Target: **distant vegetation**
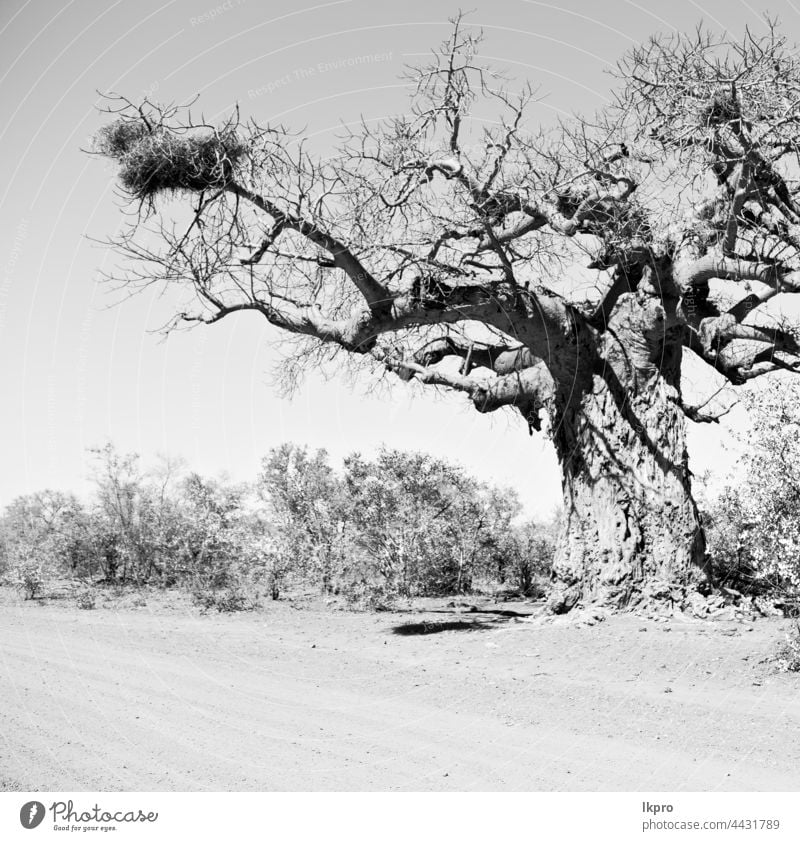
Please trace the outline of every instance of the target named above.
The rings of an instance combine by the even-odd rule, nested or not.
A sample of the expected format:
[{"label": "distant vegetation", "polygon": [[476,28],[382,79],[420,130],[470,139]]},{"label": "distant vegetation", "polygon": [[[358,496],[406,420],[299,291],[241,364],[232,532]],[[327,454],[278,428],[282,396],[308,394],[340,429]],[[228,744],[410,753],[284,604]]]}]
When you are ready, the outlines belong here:
[{"label": "distant vegetation", "polygon": [[[383,449],[372,459],[353,453],[335,470],[325,451],[285,444],[272,450],[262,461],[254,483],[205,478],[168,459],[145,471],[137,455],[121,455],[110,445],[94,452],[93,491],[87,501],[62,492],[44,491],[15,499],[0,516],[0,580],[16,585],[30,599],[47,595],[55,582],[74,582],[81,607],[93,608],[99,586],[189,589],[196,603],[206,609],[241,610],[297,592],[318,593],[355,607],[388,606],[403,598],[503,592],[535,597],[546,594],[555,552],[557,523],[526,520],[515,490],[482,483],[455,464],[421,453]],[[726,596],[800,616],[800,388],[790,380],[775,382],[744,398],[753,423],[737,479],[701,506],[715,588]],[[786,642],[787,668],[800,669],[800,628]]]},{"label": "distant vegetation", "polygon": [[191,589],[197,605],[222,610],[251,609],[263,599],[278,599],[297,587],[339,597],[353,606],[383,606],[403,597],[466,594],[478,587],[503,588],[525,595],[541,595],[549,575],[554,549],[554,525],[522,520],[522,507],[513,489],[486,486],[454,464],[420,453],[384,449],[372,460],[353,453],[337,472],[325,453],[285,443],[264,457],[256,482],[239,484],[186,471],[179,463],[163,460],[155,469],[144,470],[137,455],[121,455],[111,445],[95,452],[94,490],[87,502],[65,492],[45,491],[18,498],[6,508],[0,520],[0,576],[19,587],[28,599],[44,595],[50,583],[67,578],[83,585],[78,604],[89,609],[95,605],[94,589],[102,584]]}]

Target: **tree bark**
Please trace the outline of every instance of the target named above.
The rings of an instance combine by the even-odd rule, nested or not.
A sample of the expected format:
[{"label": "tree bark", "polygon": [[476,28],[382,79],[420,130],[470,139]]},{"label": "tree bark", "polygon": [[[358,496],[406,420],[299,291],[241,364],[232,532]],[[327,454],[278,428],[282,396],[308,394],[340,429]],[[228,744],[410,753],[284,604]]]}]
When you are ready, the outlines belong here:
[{"label": "tree bark", "polygon": [[555,586],[550,607],[557,613],[588,602],[618,609],[661,598],[678,604],[707,580],[704,537],[692,493],[680,390],[681,326],[672,320],[669,306],[645,294],[630,293],[621,301],[610,329],[604,334],[591,370],[575,380],[584,383],[558,414],[553,435],[563,475],[564,526],[554,565]]}]

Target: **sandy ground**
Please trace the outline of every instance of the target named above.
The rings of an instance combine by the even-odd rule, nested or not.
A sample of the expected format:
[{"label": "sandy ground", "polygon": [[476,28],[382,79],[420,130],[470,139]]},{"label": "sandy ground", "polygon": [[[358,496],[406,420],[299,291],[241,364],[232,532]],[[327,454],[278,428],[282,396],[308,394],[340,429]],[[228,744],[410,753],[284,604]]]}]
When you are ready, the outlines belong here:
[{"label": "sandy ground", "polygon": [[800,790],[800,676],[776,672],[769,657],[787,622],[651,622],[627,615],[590,627],[543,625],[525,619],[526,605],[479,603],[480,612],[462,613],[441,603],[428,612],[359,614],[278,604],[252,614],[202,615],[187,606],[83,610],[64,602],[39,606],[3,594],[0,603],[0,790],[438,790]]}]

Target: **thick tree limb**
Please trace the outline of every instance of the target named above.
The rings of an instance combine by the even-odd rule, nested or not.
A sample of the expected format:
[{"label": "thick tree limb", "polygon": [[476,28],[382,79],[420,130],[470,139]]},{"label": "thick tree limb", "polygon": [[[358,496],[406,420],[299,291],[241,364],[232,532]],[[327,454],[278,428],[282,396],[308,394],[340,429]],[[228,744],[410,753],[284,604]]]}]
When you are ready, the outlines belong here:
[{"label": "thick tree limb", "polygon": [[776,351],[794,354],[800,354],[800,347],[796,336],[790,332],[777,328],[772,328],[738,323],[733,315],[728,314],[712,319],[706,319],[701,323],[699,333],[702,344],[708,352],[713,348],[719,349],[730,341],[739,340],[755,341],[768,344]]},{"label": "thick tree limb", "polygon": [[[684,345],[689,348],[707,364],[719,372],[732,384],[737,386],[760,376],[780,370],[800,372],[800,356],[780,350],[776,350],[772,342],[765,342],[769,345],[763,350],[755,354],[741,355],[729,351],[731,339],[725,339],[716,343],[701,335],[697,331],[687,328],[684,334]],[[762,341],[752,335],[746,335],[744,339]]]},{"label": "thick tree limb", "polygon": [[522,370],[531,367],[540,361],[524,346],[512,347],[506,344],[492,344],[468,341],[460,337],[446,336],[427,344],[413,354],[413,360],[426,367],[437,364],[447,357],[455,357],[465,360],[461,372],[467,374],[474,368],[486,368],[500,375]]},{"label": "thick tree limb", "polygon": [[684,265],[679,265],[676,270],[676,278],[684,289],[705,284],[714,278],[744,281],[748,280],[761,282],[780,292],[800,292],[800,271],[783,270],[777,265],[750,261],[734,257],[720,257],[713,255],[707,255]]},{"label": "thick tree limb", "polygon": [[439,366],[424,366],[410,359],[396,358],[376,351],[373,355],[388,369],[402,375],[412,374],[414,379],[426,385],[442,386],[467,394],[477,410],[482,413],[492,412],[506,406],[516,407],[528,421],[532,428],[540,429],[538,413],[553,399],[554,383],[545,365],[541,362],[513,373],[491,378],[478,378],[450,372]]}]

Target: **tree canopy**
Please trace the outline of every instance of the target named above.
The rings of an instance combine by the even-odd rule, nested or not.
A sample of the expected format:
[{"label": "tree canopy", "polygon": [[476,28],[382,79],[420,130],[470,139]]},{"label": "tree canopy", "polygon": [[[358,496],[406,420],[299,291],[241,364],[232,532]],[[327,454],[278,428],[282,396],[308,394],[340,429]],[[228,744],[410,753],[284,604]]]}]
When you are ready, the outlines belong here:
[{"label": "tree canopy", "polygon": [[[297,359],[327,361],[341,348],[420,382],[465,391],[481,411],[517,404],[534,424],[551,377],[572,377],[577,366],[579,323],[602,332],[621,293],[664,282],[658,267],[667,259],[677,265],[669,293],[680,297],[683,344],[734,383],[798,363],[797,332],[775,315],[758,320],[770,298],[800,290],[797,183],[800,66],[793,50],[771,25],[767,34],[736,41],[699,30],[690,36],[655,37],[619,62],[616,99],[604,112],[540,132],[526,124],[526,109],[536,96],[529,84],[514,92],[508,80],[476,59],[480,36],[456,21],[451,37],[424,66],[406,76],[413,93],[407,114],[376,124],[364,121],[328,158],[314,158],[303,139],[284,127],[242,120],[237,110],[222,126],[208,125],[184,108],[110,97],[115,119],[97,135],[96,150],[120,161],[120,185],[140,210],[118,245],[136,260],[136,268],[122,279],[129,284],[178,283],[192,293],[192,308],[178,314],[173,325],[219,320],[242,310],[255,310],[276,326],[301,338]],[[179,191],[195,195],[190,218],[153,218],[155,200]],[[481,105],[495,112],[494,124],[468,125],[468,115]],[[577,267],[584,282],[565,286],[563,278]]]}]

